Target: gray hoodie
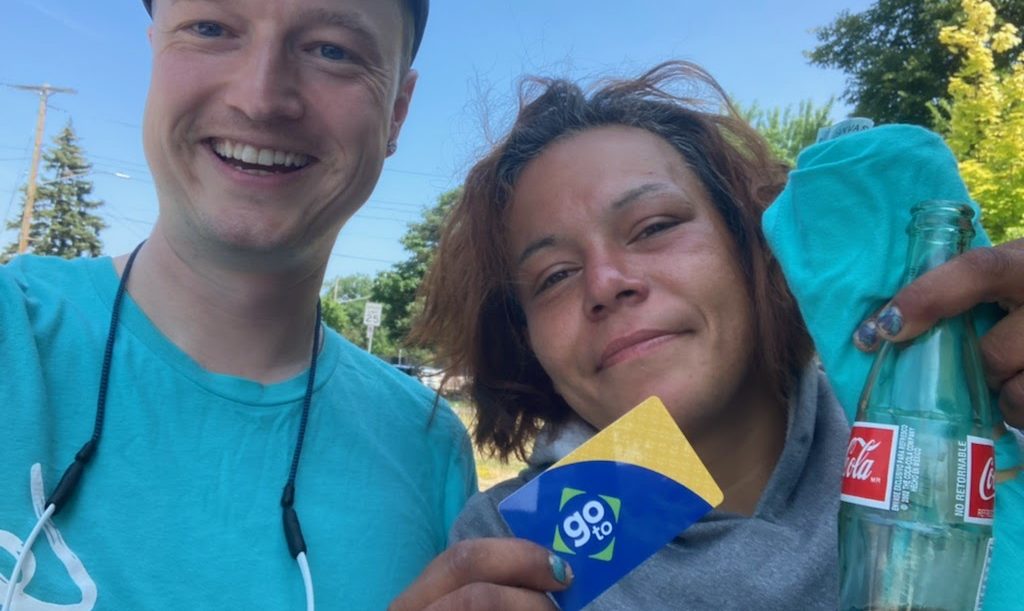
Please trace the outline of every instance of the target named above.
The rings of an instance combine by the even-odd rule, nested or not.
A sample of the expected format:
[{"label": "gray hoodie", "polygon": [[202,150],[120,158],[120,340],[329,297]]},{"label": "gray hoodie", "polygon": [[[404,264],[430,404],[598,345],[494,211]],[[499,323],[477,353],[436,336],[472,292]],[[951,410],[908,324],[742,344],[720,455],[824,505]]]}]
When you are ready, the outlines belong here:
[{"label": "gray hoodie", "polygon": [[[825,378],[815,364],[806,369],[790,403],[785,448],[752,517],[715,510],[696,523],[587,606],[587,610],[638,609],[756,609],[761,610],[834,609],[838,607],[837,522],[841,474],[849,432],[847,421]],[[537,440],[528,468],[519,475],[471,498],[450,532],[450,541],[511,534],[497,510],[498,503],[594,434],[594,430],[578,419],[555,430],[544,430]]]}]

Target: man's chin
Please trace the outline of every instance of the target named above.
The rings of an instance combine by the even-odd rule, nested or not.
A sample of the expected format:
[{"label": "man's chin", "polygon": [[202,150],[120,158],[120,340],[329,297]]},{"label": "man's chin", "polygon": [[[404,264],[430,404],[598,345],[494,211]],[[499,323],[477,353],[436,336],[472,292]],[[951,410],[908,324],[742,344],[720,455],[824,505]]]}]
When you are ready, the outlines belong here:
[{"label": "man's chin", "polygon": [[268,271],[275,268],[290,268],[297,262],[310,254],[310,240],[300,239],[293,232],[257,227],[241,227],[234,223],[229,227],[212,227],[206,234],[207,247],[219,254],[219,258],[232,262],[233,267],[247,269]]}]

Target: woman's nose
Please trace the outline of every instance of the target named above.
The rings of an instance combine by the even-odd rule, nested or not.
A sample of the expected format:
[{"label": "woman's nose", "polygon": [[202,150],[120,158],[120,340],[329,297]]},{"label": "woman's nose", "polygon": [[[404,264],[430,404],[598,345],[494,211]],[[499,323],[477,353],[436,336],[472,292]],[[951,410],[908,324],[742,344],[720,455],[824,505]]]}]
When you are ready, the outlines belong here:
[{"label": "woman's nose", "polygon": [[626,305],[636,304],[645,300],[649,292],[649,288],[646,276],[642,271],[628,264],[628,262],[608,259],[591,265],[585,272],[587,289],[584,307],[589,317],[598,318]]}]

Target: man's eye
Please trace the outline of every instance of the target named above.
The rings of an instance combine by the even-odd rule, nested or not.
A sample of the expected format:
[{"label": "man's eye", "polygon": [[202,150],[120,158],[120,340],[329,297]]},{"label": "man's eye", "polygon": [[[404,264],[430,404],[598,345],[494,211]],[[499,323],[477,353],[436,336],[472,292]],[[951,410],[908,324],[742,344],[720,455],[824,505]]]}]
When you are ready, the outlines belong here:
[{"label": "man's eye", "polygon": [[320,44],[318,48],[319,55],[324,58],[334,61],[349,59],[351,55],[344,48],[331,44]]},{"label": "man's eye", "polygon": [[222,36],[224,33],[224,27],[219,24],[212,22],[199,22],[192,25],[191,28],[196,34],[203,37],[214,38]]}]

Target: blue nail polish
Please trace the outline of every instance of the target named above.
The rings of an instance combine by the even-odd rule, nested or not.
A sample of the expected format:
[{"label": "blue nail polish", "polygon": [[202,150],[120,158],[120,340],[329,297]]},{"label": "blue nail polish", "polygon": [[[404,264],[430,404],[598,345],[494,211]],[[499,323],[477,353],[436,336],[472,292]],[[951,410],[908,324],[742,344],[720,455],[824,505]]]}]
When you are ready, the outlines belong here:
[{"label": "blue nail polish", "polygon": [[867,321],[858,328],[855,334],[854,341],[863,349],[869,350],[875,347],[878,340],[878,331],[875,321]]},{"label": "blue nail polish", "polygon": [[567,571],[567,565],[563,559],[555,554],[551,554],[549,557],[549,564],[554,578],[560,583],[564,584],[568,583],[569,579]]},{"label": "blue nail polish", "polygon": [[902,330],[904,323],[902,315],[897,306],[890,305],[883,309],[876,320],[877,327],[886,335],[890,337],[895,337]]}]

